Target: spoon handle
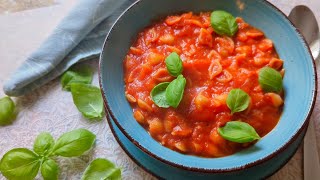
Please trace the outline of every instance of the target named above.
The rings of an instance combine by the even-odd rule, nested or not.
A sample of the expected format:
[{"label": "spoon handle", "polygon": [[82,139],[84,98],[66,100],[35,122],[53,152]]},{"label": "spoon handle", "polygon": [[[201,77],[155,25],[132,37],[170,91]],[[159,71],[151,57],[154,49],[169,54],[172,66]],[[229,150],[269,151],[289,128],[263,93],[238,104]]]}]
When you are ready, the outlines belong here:
[{"label": "spoon handle", "polygon": [[320,178],[320,169],[319,158],[318,154],[316,138],[315,133],[315,127],[313,119],[311,119],[309,123],[309,126],[306,133],[304,140],[304,149],[303,147],[304,153],[304,180],[313,180],[319,178]]}]

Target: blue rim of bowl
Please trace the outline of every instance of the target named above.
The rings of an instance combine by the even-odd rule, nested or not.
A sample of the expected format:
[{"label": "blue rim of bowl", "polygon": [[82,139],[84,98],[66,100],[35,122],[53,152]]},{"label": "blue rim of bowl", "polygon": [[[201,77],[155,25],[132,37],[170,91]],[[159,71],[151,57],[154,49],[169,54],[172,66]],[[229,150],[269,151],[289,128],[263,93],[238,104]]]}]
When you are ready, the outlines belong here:
[{"label": "blue rim of bowl", "polygon": [[316,67],[315,61],[312,55],[310,48],[305,39],[301,33],[281,10],[267,0],[265,0],[266,4],[270,6],[280,13],[290,24],[294,29],[298,35],[301,39],[303,44],[307,49],[312,60],[312,67],[315,73],[314,76],[315,88],[312,93],[313,94],[312,98],[312,102],[308,110],[308,114],[303,123],[301,127],[293,135],[288,142],[287,142],[281,147],[272,153],[262,158],[239,167],[230,168],[224,169],[210,169],[200,168],[185,166],[169,161],[153,153],[147,149],[141,146],[134,138],[129,135],[121,125],[111,110],[104,92],[108,92],[103,88],[102,83],[101,67],[103,62],[102,58],[104,54],[104,50],[107,45],[108,38],[116,24],[122,17],[125,13],[138,4],[144,0],[138,0],[135,2],[122,12],[120,16],[116,20],[110,29],[105,39],[99,59],[99,83],[106,110],[110,115],[123,134],[136,146],[144,152],[150,156],[161,161],[162,162],[178,168],[180,168],[191,171],[207,173],[222,173],[240,171],[260,164],[271,159],[277,155],[282,152],[289,146],[290,146],[303,130],[304,128],[308,126],[312,112],[314,108],[316,100],[318,88],[318,83]]}]

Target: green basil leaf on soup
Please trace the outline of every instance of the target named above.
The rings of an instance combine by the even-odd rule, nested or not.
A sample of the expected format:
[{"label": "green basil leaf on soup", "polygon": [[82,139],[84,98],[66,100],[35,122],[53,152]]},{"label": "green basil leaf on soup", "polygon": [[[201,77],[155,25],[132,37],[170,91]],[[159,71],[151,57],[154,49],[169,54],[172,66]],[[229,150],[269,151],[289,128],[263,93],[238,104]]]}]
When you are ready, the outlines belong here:
[{"label": "green basil leaf on soup", "polygon": [[0,125],[7,125],[11,123],[13,123],[12,122],[16,116],[15,109],[15,104],[10,97],[5,97],[0,99]]},{"label": "green basil leaf on soup", "polygon": [[40,134],[39,134],[36,139],[34,143],[33,150],[39,155],[45,155],[49,154],[49,153],[52,149],[54,145],[54,140],[50,133],[45,132]]},{"label": "green basil leaf on soup", "polygon": [[89,119],[102,119],[104,113],[104,109],[101,91],[98,87],[86,84],[74,83],[72,84],[71,85],[71,91],[74,103],[78,109],[83,115],[85,117]]},{"label": "green basil leaf on soup", "polygon": [[153,101],[158,107],[167,108],[170,106],[167,101],[166,98],[166,90],[167,86],[171,83],[167,82],[162,82],[164,83],[161,83],[155,86],[152,90],[150,94],[151,98]]},{"label": "green basil leaf on soup", "polygon": [[91,180],[104,179],[117,180],[121,180],[121,172],[120,168],[118,168],[111,162],[105,159],[99,158],[94,160],[90,163],[90,164],[86,169],[82,177],[82,180]]},{"label": "green basil leaf on soup", "polygon": [[72,68],[72,69],[67,71],[62,75],[61,82],[63,89],[69,91],[71,90],[71,86],[69,86],[73,83],[76,83],[91,84],[93,76],[93,71],[90,67],[86,66],[82,66],[77,68]]},{"label": "green basil leaf on soup", "polygon": [[176,79],[171,82],[170,83],[166,89],[166,94],[165,92],[166,98],[166,99],[169,105],[175,108],[177,108],[181,101],[183,96],[184,90],[186,83],[186,79],[182,76],[184,75],[179,75]]},{"label": "green basil leaf on soup", "polygon": [[0,171],[7,179],[14,180],[33,180],[36,176],[38,173],[40,167],[40,163],[41,161],[38,155],[35,154],[35,153],[28,149],[24,148],[17,148],[9,151],[4,155],[0,162]]},{"label": "green basil leaf on soup", "polygon": [[269,67],[265,67],[259,70],[259,76],[258,80],[260,85],[265,92],[274,92],[278,93],[281,92],[283,82],[282,77],[280,73],[274,69]]},{"label": "green basil leaf on soup", "polygon": [[55,161],[51,159],[48,159],[44,161],[41,165],[41,174],[44,180],[57,180],[58,178],[59,173],[59,169],[58,165]]},{"label": "green basil leaf on soup", "polygon": [[225,123],[227,124],[223,127],[218,128],[218,133],[225,139],[234,142],[241,143],[245,143],[254,141],[260,139],[260,137],[252,126],[247,123],[239,121],[232,121],[227,123]]},{"label": "green basil leaf on soup", "polygon": [[165,60],[166,66],[168,71],[171,75],[176,77],[180,75],[182,73],[183,69],[183,65],[182,60],[181,60],[179,55],[175,52],[172,52]]},{"label": "green basil leaf on soup", "polygon": [[226,102],[227,102],[227,105],[231,111],[232,114],[236,112],[240,112],[243,111],[248,108],[250,101],[250,97],[247,93],[240,89],[234,89],[229,92]]},{"label": "green basil leaf on soup", "polygon": [[66,133],[61,136],[56,142],[50,155],[57,155],[65,157],[73,157],[82,155],[84,153],[90,149],[93,145],[95,141],[96,137],[93,133],[85,129],[78,129]]},{"label": "green basil leaf on soup", "polygon": [[230,13],[220,10],[216,10],[218,11],[213,11],[210,18],[211,24],[217,34],[222,35],[233,36],[238,30],[238,25],[235,18]]}]

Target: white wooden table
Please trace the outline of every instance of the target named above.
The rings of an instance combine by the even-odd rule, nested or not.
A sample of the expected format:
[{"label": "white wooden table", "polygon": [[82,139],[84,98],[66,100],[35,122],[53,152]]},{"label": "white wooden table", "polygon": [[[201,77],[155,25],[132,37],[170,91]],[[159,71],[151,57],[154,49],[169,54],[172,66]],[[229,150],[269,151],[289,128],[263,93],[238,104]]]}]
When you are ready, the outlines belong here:
[{"label": "white wooden table", "polygon": [[[97,134],[97,141],[96,146],[93,151],[88,154],[78,158],[66,159],[61,159],[59,162],[61,169],[60,179],[80,179],[82,173],[88,162],[98,157],[104,157],[109,159],[122,167],[122,171],[124,179],[152,179],[154,178],[135,164],[124,152],[117,143],[110,130],[105,120],[99,122],[91,123],[82,117],[73,104],[71,94],[62,90],[58,78],[43,87],[25,96],[14,99],[20,112],[16,120],[12,126],[0,127],[0,157],[9,150],[16,147],[22,147],[31,148],[35,137],[41,132],[46,131],[51,132],[54,137],[56,137],[67,131],[82,127],[90,130]],[[50,33],[53,29],[75,4],[78,0],[0,0],[0,98],[4,95],[2,91],[2,87],[4,82],[15,70],[31,52],[37,48],[40,44]],[[303,178],[302,150],[301,146],[292,159],[279,171],[270,178],[282,180],[299,179]],[[308,5],[316,14],[317,19],[320,23],[320,0],[269,0],[273,3],[287,14],[295,5],[302,4]],[[320,151],[320,103],[318,98],[312,118],[316,120],[318,147]],[[85,62],[96,69],[96,73],[94,79],[94,84],[98,84],[97,72],[97,60]],[[0,180],[5,178],[0,175]]]}]

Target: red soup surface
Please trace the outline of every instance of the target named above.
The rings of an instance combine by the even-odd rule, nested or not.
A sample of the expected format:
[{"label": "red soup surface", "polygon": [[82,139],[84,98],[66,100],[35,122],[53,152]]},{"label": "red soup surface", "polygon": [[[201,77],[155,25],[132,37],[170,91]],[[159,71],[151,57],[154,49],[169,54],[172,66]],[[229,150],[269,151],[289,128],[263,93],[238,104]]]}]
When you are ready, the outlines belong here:
[{"label": "red soup surface", "polygon": [[[165,19],[156,23],[142,31],[130,49],[124,61],[124,66],[126,90],[125,95],[133,109],[133,116],[150,134],[154,138],[163,145],[173,150],[188,154],[207,157],[220,157],[232,154],[248,146],[253,143],[237,143],[228,141],[221,137],[217,130],[220,127],[224,126],[227,122],[238,119],[251,125],[261,137],[265,135],[273,129],[279,120],[282,110],[283,94],[264,93],[258,81],[258,71],[263,67],[271,67],[279,71],[283,75],[284,71],[282,67],[283,61],[278,57],[271,40],[265,37],[263,32],[251,26],[241,18],[235,18],[238,25],[238,31],[233,37],[221,36],[215,33],[210,23],[210,13],[201,13],[197,15],[190,12],[177,16],[169,16]],[[187,81],[182,101],[177,108],[161,108],[154,104],[150,96],[151,90],[158,84],[162,82],[170,82],[175,78],[168,73],[164,59],[172,52],[178,53],[183,63],[183,75]],[[245,111],[232,114],[226,103],[228,93],[234,88],[240,88],[250,96],[250,105]]]}]

